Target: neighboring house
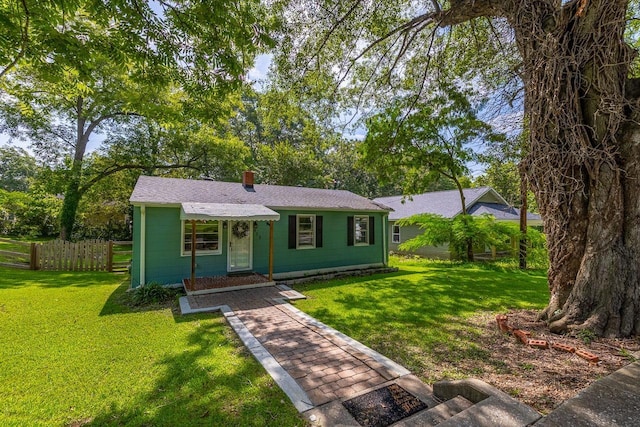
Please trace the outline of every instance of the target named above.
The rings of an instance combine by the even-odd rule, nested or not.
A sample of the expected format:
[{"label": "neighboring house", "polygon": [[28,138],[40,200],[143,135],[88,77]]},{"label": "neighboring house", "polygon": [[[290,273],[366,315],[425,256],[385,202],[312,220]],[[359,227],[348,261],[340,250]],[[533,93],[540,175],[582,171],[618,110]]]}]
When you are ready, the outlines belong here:
[{"label": "neighboring house", "polygon": [[[402,243],[424,232],[417,226],[400,227],[395,223],[400,219],[409,217],[413,215],[428,213],[440,215],[446,218],[452,218],[462,213],[462,207],[459,190],[448,190],[409,196],[395,196],[378,198],[373,201],[394,209],[389,215],[388,235],[390,251],[402,253],[397,247]],[[501,221],[519,222],[520,214],[519,209],[510,206],[496,191],[489,187],[463,189],[467,211],[471,215],[489,214],[494,216],[496,220]],[[451,257],[448,244],[436,247],[432,246],[427,246],[411,252],[425,257],[449,259]],[[543,225],[540,216],[536,214],[528,213],[527,217],[528,225],[535,226]],[[492,250],[490,248],[481,248],[477,251],[481,253]]]},{"label": "neighboring house", "polygon": [[[253,184],[253,172],[245,172],[241,183],[140,176],[129,200],[134,207],[133,227],[132,288],[146,283],[177,284],[191,277],[192,261],[195,267],[195,277],[212,277],[233,273],[256,272],[277,280],[329,272],[387,266],[388,246],[385,233],[389,208],[347,191]],[[192,241],[195,241],[195,254],[192,254]]]}]

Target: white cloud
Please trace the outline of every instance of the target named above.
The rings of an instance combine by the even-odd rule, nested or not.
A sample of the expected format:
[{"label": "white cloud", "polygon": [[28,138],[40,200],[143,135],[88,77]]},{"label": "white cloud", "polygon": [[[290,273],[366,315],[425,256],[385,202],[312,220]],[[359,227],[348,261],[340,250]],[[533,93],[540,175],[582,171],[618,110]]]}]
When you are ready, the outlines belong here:
[{"label": "white cloud", "polygon": [[273,58],[273,54],[262,54],[257,56],[254,62],[254,66],[250,69],[247,75],[249,81],[257,83],[259,89],[267,79],[268,72]]}]

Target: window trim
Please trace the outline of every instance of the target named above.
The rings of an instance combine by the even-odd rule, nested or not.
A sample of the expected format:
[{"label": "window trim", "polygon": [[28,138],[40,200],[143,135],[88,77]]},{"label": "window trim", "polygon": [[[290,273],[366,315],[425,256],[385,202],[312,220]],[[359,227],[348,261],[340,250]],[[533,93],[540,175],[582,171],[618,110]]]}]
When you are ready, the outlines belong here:
[{"label": "window trim", "polygon": [[[370,246],[370,217],[367,215],[354,215],[354,228],[353,232],[354,234],[353,238],[354,246]],[[366,237],[364,242],[358,242],[356,237],[358,233],[357,228],[357,224],[363,220],[364,218],[367,225],[366,232]]]},{"label": "window trim", "polygon": [[[400,226],[394,223],[393,225],[392,223],[391,241],[392,243],[396,243],[397,244],[401,243],[401,237]],[[397,227],[397,233],[393,230]],[[397,239],[396,241],[396,237],[397,235]]]},{"label": "window trim", "polygon": [[[218,250],[200,250],[196,249],[196,256],[221,255],[222,253],[222,221],[218,220],[212,220],[205,222],[198,220],[196,222],[196,229],[198,224],[205,224],[209,222],[216,222],[218,226]],[[180,251],[181,257],[191,257],[191,250],[185,252],[185,230],[186,224],[190,224],[190,220],[181,220],[181,244]]]},{"label": "window trim", "polygon": [[[317,222],[316,214],[296,214],[296,249],[304,250],[307,249],[316,249],[316,228]],[[312,245],[300,246],[300,217],[312,217],[312,225],[311,229],[312,237]]]}]

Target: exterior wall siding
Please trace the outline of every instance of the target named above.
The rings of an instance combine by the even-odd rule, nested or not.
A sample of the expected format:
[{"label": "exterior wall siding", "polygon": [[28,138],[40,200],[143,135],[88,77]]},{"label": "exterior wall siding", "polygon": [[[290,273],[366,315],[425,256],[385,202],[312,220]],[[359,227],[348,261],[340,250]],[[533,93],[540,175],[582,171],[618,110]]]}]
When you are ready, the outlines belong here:
[{"label": "exterior wall siding", "polygon": [[[389,250],[392,252],[402,254],[415,254],[426,258],[439,259],[452,259],[448,244],[444,244],[439,246],[425,246],[413,251],[402,251],[398,248],[399,243],[392,243],[392,231],[394,221],[389,221],[389,225],[387,229],[389,241]],[[402,243],[423,233],[423,231],[417,226],[400,227],[400,243]],[[491,248],[487,247],[474,247],[474,254],[484,254],[491,253]]]},{"label": "exterior wall siding", "polygon": [[[374,245],[362,246],[347,246],[347,217],[363,213],[355,212],[307,211],[290,211],[278,210],[281,216],[280,221],[274,222],[274,273],[279,273],[366,264],[385,264],[385,252],[382,233],[384,229],[383,222],[384,215],[380,213],[366,214],[375,218],[374,233]],[[323,217],[323,247],[310,249],[288,249],[288,216],[297,214],[314,214]],[[266,225],[260,224],[257,229],[265,231],[258,233],[254,243],[254,270],[264,274],[268,273],[268,229]]]},{"label": "exterior wall siding", "polygon": [[[308,211],[279,210],[281,217],[279,221],[274,222],[274,273],[281,273],[368,264],[385,264],[387,255],[383,235],[385,228],[384,213],[367,213],[375,218],[374,235],[374,244],[366,246],[347,246],[347,216],[362,214],[358,212]],[[175,284],[190,276],[191,262],[190,256],[181,256],[181,231],[180,208],[156,207],[146,207],[146,254],[145,279],[146,283]],[[288,215],[313,214],[323,217],[323,247],[310,249],[288,249]],[[196,273],[197,277],[227,275],[227,255],[229,226],[222,226],[221,247],[223,252],[218,255],[199,255],[196,259]],[[254,222],[253,241],[253,271],[268,275],[269,246],[269,223],[264,221]],[[134,238],[131,275],[132,287],[140,286],[140,226],[141,222],[140,207],[135,206],[133,234]]]},{"label": "exterior wall siding", "polygon": [[[399,243],[392,243],[392,230],[394,221],[389,221],[389,225],[387,230],[389,242],[389,250],[395,253],[406,254],[414,254],[428,258],[439,259],[451,259],[448,243],[440,246],[425,246],[411,252],[398,250]],[[407,226],[405,227],[400,227],[400,244],[423,233],[423,231],[417,226]]]}]

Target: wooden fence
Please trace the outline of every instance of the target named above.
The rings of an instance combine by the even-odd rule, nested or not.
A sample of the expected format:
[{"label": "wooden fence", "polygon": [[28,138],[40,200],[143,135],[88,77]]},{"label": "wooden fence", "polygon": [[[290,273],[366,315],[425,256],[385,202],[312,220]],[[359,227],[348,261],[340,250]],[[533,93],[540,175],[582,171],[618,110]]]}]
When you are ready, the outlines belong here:
[{"label": "wooden fence", "polygon": [[111,262],[109,271],[114,272],[127,273],[130,265],[131,265],[132,245],[132,241],[110,241],[111,247]]},{"label": "wooden fence", "polygon": [[59,240],[37,243],[28,243],[6,239],[0,239],[10,250],[0,250],[0,265],[16,268],[36,270],[81,271],[93,271],[126,272],[130,263],[131,250],[126,250],[122,248],[131,245],[131,241],[114,241],[88,240],[77,242],[71,242]]},{"label": "wooden fence", "polygon": [[88,240],[77,242],[72,242],[60,240],[55,240],[39,244],[36,249],[37,263],[37,269],[46,270],[71,271],[110,271],[110,263],[111,257],[109,251],[111,246],[109,242],[97,240]]},{"label": "wooden fence", "polygon": [[31,260],[35,259],[34,255],[35,253],[35,243],[31,243],[23,242],[0,238],[0,243],[2,243],[0,251],[0,265],[14,268],[27,269],[33,269],[32,266]]}]

